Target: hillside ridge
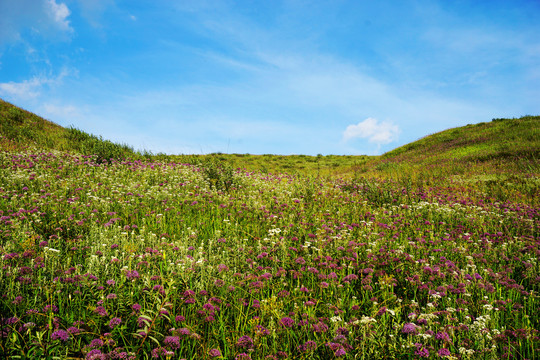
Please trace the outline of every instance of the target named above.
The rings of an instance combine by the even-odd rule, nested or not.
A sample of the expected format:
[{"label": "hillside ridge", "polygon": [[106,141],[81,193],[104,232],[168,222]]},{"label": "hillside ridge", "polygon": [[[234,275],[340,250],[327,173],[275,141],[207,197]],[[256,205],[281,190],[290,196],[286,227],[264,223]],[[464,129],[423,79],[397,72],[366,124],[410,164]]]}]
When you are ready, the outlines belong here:
[{"label": "hillside ridge", "polygon": [[323,175],[339,175],[348,176],[362,174],[366,176],[391,176],[415,173],[420,169],[429,174],[437,176],[457,175],[466,173],[477,174],[496,172],[510,173],[519,172],[538,174],[540,154],[540,116],[525,116],[518,118],[506,119],[498,118],[488,122],[483,122],[449,129],[425,136],[415,141],[396,148],[379,156],[328,155],[324,156],[292,155],[272,155],[230,154],[216,153],[205,155],[167,155],[136,151],[128,144],[118,144],[75,128],[65,128],[53,122],[0,99],[0,132],[2,149],[19,149],[32,144],[46,149],[77,152],[86,155],[95,155],[104,163],[112,159],[133,158],[159,158],[164,160],[181,161],[193,163],[212,161],[229,162],[232,166],[267,172],[296,172],[319,176]]}]

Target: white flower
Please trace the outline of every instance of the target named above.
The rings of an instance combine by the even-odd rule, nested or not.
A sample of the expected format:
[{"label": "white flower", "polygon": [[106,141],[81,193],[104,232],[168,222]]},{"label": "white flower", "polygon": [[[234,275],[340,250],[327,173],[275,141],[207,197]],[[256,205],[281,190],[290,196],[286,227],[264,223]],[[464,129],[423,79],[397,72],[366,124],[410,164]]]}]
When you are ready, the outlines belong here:
[{"label": "white flower", "polygon": [[373,318],[366,316],[362,316],[361,320],[360,321],[361,324],[367,324],[371,322],[376,323],[377,321]]}]

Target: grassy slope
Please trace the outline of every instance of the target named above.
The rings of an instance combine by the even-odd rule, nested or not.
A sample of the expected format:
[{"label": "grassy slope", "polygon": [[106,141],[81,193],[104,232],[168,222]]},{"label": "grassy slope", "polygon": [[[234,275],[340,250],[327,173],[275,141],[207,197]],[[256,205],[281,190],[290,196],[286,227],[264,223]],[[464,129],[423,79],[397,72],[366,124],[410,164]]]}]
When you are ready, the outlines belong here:
[{"label": "grassy slope", "polygon": [[[236,168],[275,173],[296,173],[314,176],[331,176],[335,175],[394,178],[413,177],[431,177],[442,178],[458,175],[513,174],[517,173],[537,176],[540,162],[540,116],[528,116],[517,119],[495,119],[491,122],[472,125],[446,130],[423,138],[395,149],[381,156],[339,156],[335,155],[321,156],[292,155],[288,156],[272,155],[226,154],[159,156],[167,159],[192,163],[215,161],[225,162]],[[126,157],[139,158],[144,156],[126,145],[115,144],[73,128],[67,129],[19,108],[0,99],[0,135],[3,149],[20,148],[32,143],[43,148],[79,152],[85,154],[97,154],[101,160]]]},{"label": "grassy slope", "polygon": [[516,173],[538,174],[540,155],[540,116],[528,116],[517,119],[495,119],[490,122],[449,129],[426,137],[393,150],[356,169],[361,172],[390,174],[397,173],[410,175],[421,173],[438,177],[444,177],[454,175],[509,174]]},{"label": "grassy slope", "polygon": [[103,161],[110,161],[110,159],[118,159],[128,157],[136,157],[141,155],[135,153],[131,147],[121,144],[116,144],[74,128],[64,128],[54,123],[13,105],[0,99],[0,143],[2,149],[20,150],[33,145],[43,149],[76,152],[86,155],[96,155],[98,160]]}]

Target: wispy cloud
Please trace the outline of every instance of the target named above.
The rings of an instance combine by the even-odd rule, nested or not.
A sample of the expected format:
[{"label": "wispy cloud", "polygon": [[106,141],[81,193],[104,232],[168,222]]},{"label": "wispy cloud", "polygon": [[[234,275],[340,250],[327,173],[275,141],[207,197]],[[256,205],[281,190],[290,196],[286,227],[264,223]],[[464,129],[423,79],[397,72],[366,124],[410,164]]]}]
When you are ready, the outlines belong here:
[{"label": "wispy cloud", "polygon": [[44,87],[48,87],[50,88],[55,87],[61,84],[64,78],[74,72],[65,68],[56,76],[51,77],[43,76],[35,76],[30,79],[28,79],[18,82],[10,82],[0,83],[0,95],[4,97],[20,101],[21,100],[28,100],[36,98],[40,95]]},{"label": "wispy cloud", "polygon": [[12,98],[19,100],[26,100],[34,98],[38,96],[43,82],[41,79],[34,77],[34,78],[20,82],[14,82],[0,83],[0,95]]},{"label": "wispy cloud", "polygon": [[23,33],[31,31],[34,34],[38,34],[43,37],[56,40],[65,40],[68,35],[74,32],[69,19],[71,12],[66,4],[55,0],[18,0],[16,1],[0,1],[0,12],[2,20],[0,23],[0,45],[16,41],[23,40]]},{"label": "wispy cloud", "polygon": [[67,6],[63,3],[58,4],[55,0],[47,0],[46,5],[47,10],[53,22],[57,25],[59,29],[66,31],[72,31],[68,18],[71,13]]}]

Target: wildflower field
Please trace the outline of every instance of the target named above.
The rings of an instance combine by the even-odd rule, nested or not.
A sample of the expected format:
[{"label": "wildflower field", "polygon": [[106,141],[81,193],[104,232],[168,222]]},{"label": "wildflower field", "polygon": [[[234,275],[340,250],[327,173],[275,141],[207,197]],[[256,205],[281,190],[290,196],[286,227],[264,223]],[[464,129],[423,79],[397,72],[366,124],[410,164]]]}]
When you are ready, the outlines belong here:
[{"label": "wildflower field", "polygon": [[503,186],[458,179],[402,181],[369,177],[323,177],[267,173],[232,167],[220,162],[190,164],[157,158],[102,160],[95,156],[31,146],[13,147],[3,138],[0,167],[0,354],[8,358],[109,359],[394,359],[540,359],[540,282],[539,186],[538,172],[505,177]]}]

